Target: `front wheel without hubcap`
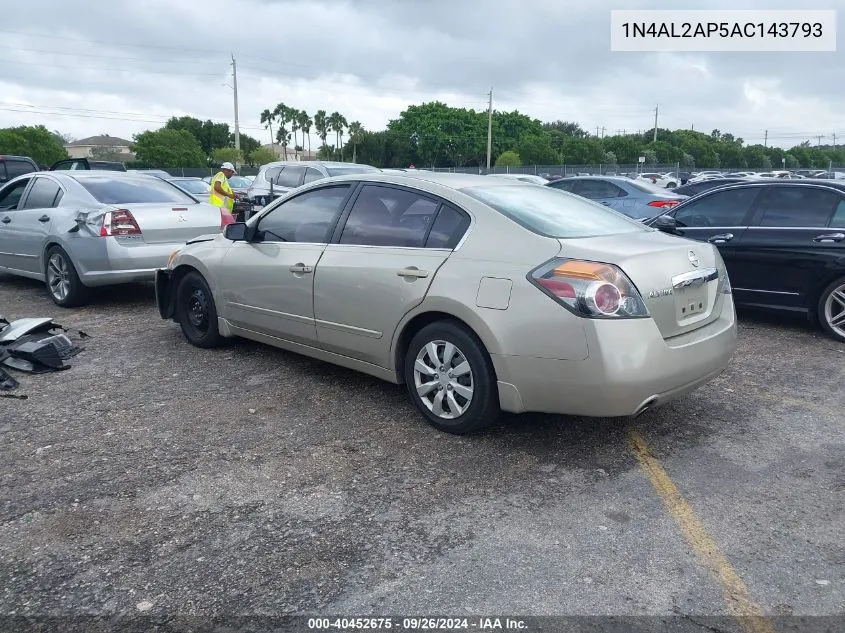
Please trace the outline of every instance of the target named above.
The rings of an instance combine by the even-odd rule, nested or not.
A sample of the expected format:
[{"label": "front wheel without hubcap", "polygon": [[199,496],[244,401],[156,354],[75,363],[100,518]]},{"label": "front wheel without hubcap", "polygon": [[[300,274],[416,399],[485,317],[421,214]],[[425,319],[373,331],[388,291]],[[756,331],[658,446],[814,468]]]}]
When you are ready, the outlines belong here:
[{"label": "front wheel without hubcap", "polygon": [[186,338],[194,345],[203,348],[214,347],[222,341],[218,330],[216,309],[211,291],[203,277],[197,272],[189,272],[180,281],[177,288],[176,307],[176,317]]},{"label": "front wheel without hubcap", "polygon": [[840,278],[828,286],[822,294],[819,302],[818,311],[820,322],[823,328],[839,341],[845,342],[845,278]]},{"label": "front wheel without hubcap", "polygon": [[415,335],[409,347],[405,361],[405,377],[407,386],[415,405],[432,425],[441,430],[457,434],[465,434],[481,429],[493,422],[499,414],[498,397],[493,369],[485,349],[475,335],[456,323],[443,321],[428,325]]},{"label": "front wheel without hubcap", "polygon": [[62,307],[75,307],[84,301],[86,294],[86,289],[81,282],[74,267],[67,254],[63,249],[57,246],[52,246],[45,255],[46,260],[45,269],[45,280],[49,294],[55,303]]}]

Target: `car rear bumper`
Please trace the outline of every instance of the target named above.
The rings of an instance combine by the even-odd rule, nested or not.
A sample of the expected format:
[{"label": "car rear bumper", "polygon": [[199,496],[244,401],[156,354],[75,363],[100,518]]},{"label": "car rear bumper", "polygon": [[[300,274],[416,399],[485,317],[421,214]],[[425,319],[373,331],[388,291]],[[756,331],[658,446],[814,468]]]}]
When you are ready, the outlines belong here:
[{"label": "car rear bumper", "polygon": [[581,362],[522,356],[491,355],[499,382],[500,403],[504,410],[517,413],[531,411],[585,416],[610,417],[637,415],[646,409],[685,395],[719,375],[728,365],[736,349],[737,341],[736,317],[732,300],[726,297],[720,318],[714,322],[688,334],[664,340],[652,319],[617,321],[591,320],[587,331],[589,357]]},{"label": "car rear bumper", "polygon": [[81,257],[77,258],[79,275],[83,284],[91,287],[142,281],[153,281],[156,270],[165,266],[170,255],[175,251],[184,246],[184,242],[150,244],[143,242],[119,241],[113,238],[103,238],[95,252],[88,247]]}]

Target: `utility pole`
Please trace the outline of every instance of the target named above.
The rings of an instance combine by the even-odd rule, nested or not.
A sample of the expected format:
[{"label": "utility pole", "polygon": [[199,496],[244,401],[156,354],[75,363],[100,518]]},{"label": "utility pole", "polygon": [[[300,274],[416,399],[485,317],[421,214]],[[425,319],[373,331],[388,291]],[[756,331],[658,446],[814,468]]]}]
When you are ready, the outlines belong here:
[{"label": "utility pole", "polygon": [[489,94],[488,117],[487,146],[487,170],[489,174],[491,166],[492,135],[492,106],[493,90],[492,85]]},{"label": "utility pole", "polygon": [[234,122],[235,128],[234,135],[235,149],[240,151],[239,121],[238,106],[238,95],[237,72],[236,61],[232,53],[233,82],[234,98]]},{"label": "utility pole", "polygon": [[606,128],[603,126],[602,125],[601,132],[601,138],[603,139],[604,137]]},{"label": "utility pole", "polygon": [[825,137],[822,135],[818,135],[817,137],[818,141],[818,145],[817,145],[820,149],[821,139]]},{"label": "utility pole", "polygon": [[596,136],[598,139],[599,135],[599,129],[600,129],[598,125],[596,128]]},{"label": "utility pole", "polygon": [[766,130],[764,130],[764,147],[767,147],[767,137],[768,131]]},{"label": "utility pole", "polygon": [[658,118],[658,105],[656,105],[655,110],[655,117],[654,130],[653,141],[656,142],[657,140]]},{"label": "utility pole", "polygon": [[833,152],[836,152],[836,135],[834,131],[832,135],[833,148]]}]

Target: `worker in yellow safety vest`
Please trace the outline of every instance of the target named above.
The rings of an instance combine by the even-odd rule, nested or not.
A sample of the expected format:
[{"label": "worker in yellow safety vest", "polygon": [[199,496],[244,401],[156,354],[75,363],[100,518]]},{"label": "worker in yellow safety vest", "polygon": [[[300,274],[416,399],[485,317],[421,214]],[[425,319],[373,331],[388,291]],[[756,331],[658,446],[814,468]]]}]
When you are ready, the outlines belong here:
[{"label": "worker in yellow safety vest", "polygon": [[230,186],[227,179],[236,173],[234,166],[229,162],[225,162],[220,167],[220,171],[215,175],[211,181],[211,189],[209,193],[209,203],[220,208],[224,208],[231,213],[233,209],[236,196]]}]

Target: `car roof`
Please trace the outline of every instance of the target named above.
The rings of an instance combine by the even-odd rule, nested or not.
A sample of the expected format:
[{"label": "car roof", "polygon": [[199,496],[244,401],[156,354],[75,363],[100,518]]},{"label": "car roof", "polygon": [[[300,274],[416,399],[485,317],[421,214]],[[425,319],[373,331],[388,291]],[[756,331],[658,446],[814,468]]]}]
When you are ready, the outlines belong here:
[{"label": "car roof", "polygon": [[146,182],[151,178],[155,178],[158,180],[164,180],[145,172],[127,172],[108,170],[99,170],[94,169],[90,170],[60,170],[49,172],[52,174],[59,174],[71,177],[75,179],[84,178],[82,179],[107,176],[116,179],[131,179],[136,180],[141,179]]},{"label": "car roof", "polygon": [[566,176],[565,179],[599,180],[605,180],[615,182],[630,184],[633,179],[621,176],[611,176],[593,175],[588,176]]},{"label": "car roof", "polygon": [[347,167],[352,166],[368,168],[378,171],[381,171],[377,168],[367,164],[343,162],[339,161],[329,161],[311,160],[307,161],[293,160],[288,160],[284,161],[276,161],[267,163],[261,167],[263,168],[292,165],[305,166],[312,166],[317,165],[327,167]]},{"label": "car roof", "polygon": [[[805,179],[795,180],[783,179],[747,180],[743,179],[742,181],[730,183],[721,190],[729,189],[753,187],[796,187],[819,186],[825,186],[845,192],[845,182],[837,182],[832,180],[820,179]],[[712,189],[700,194],[710,193]]]},{"label": "car roof", "polygon": [[494,182],[487,176],[483,175],[442,172],[428,172],[420,171],[416,173],[411,171],[402,173],[385,173],[381,172],[373,173],[350,174],[333,178],[332,180],[342,179],[346,180],[379,181],[387,183],[413,185],[414,181],[422,181],[440,185],[456,190],[477,186],[503,186],[530,187],[535,185],[514,179],[501,179]]}]

